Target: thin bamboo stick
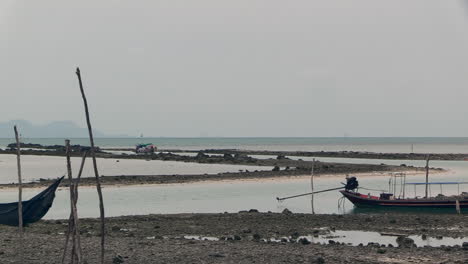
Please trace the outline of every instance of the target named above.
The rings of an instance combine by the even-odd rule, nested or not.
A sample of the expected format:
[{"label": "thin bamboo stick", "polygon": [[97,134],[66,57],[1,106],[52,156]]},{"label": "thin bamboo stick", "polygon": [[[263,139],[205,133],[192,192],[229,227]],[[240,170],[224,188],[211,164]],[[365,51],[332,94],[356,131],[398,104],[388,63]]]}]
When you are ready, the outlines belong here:
[{"label": "thin bamboo stick", "polygon": [[72,263],[76,262],[78,263],[82,263],[81,252],[80,238],[78,220],[78,215],[76,206],[76,202],[75,198],[78,198],[75,194],[75,188],[73,182],[72,172],[71,165],[71,161],[70,157],[71,153],[70,140],[65,140],[66,153],[67,167],[68,175],[70,186],[69,185],[70,191],[70,196],[71,212],[73,217],[73,221],[69,222],[69,226],[73,224],[72,233],[72,244],[73,248],[72,253]]},{"label": "thin bamboo stick", "polygon": [[[74,190],[75,199],[74,197],[75,206],[76,206],[78,198],[78,186],[80,181],[88,151],[86,151],[83,155],[78,175],[74,185],[75,192]],[[72,229],[72,225],[69,224],[68,229],[66,236],[63,254],[62,257],[62,262],[60,263],[64,264],[68,248],[68,244],[70,235],[74,230]],[[75,220],[73,220],[73,214],[74,213],[70,212],[68,223],[70,223]],[[80,252],[80,253],[82,257],[82,252]],[[81,251],[81,246],[80,249]]]},{"label": "thin bamboo stick", "polygon": [[429,155],[427,155],[426,158],[426,176],[425,193],[425,198],[428,198],[428,184],[429,178],[428,180],[429,174]]},{"label": "thin bamboo stick", "polygon": [[16,146],[17,152],[17,160],[18,182],[18,186],[19,190],[18,195],[18,218],[19,236],[20,240],[19,247],[19,251],[20,263],[24,263],[23,244],[24,244],[23,239],[23,235],[24,231],[23,226],[23,217],[22,196],[22,184],[21,163],[20,159],[21,153],[20,148],[20,144],[18,132],[16,125],[15,124],[14,129],[14,130],[16,142],[17,148]]},{"label": "thin bamboo stick", "polygon": [[311,172],[311,202],[312,214],[315,214],[314,207],[314,177],[315,161],[315,157],[313,160]]},{"label": "thin bamboo stick", "polygon": [[101,224],[101,252],[100,259],[102,264],[104,263],[105,245],[105,215],[104,204],[101,186],[97,164],[95,154],[95,148],[93,136],[92,128],[90,120],[88,106],[86,97],[84,91],[81,76],[80,70],[77,66],[76,72],[79,82],[80,89],[84,105],[89,135],[90,142],[91,146],[91,154],[96,181],[96,186],[99,199],[100,216]]}]

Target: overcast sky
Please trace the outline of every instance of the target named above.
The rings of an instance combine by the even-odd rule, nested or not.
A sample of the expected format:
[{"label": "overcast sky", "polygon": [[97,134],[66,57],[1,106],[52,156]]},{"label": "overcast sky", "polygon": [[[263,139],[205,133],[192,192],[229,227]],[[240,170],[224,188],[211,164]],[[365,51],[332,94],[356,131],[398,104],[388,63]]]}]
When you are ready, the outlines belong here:
[{"label": "overcast sky", "polygon": [[78,1],[50,0],[33,1],[1,0],[0,5],[0,122],[24,118],[40,125],[55,120],[71,120],[85,127],[83,110],[74,68],[80,65],[88,97],[94,127],[108,134],[119,134],[156,136],[468,136],[468,12],[461,1],[421,0],[356,1],[343,0],[303,1],[265,0],[109,1],[82,0]]}]

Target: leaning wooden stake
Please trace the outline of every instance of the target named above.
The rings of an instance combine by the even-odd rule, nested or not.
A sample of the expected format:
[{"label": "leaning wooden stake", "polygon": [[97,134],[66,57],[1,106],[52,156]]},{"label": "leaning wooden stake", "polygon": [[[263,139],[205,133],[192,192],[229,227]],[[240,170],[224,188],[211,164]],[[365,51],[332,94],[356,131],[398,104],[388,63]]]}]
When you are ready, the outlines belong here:
[{"label": "leaning wooden stake", "polygon": [[425,192],[425,198],[428,198],[428,184],[429,168],[429,155],[427,155],[426,158],[426,177]]},{"label": "leaning wooden stake", "polygon": [[20,159],[21,153],[20,148],[20,144],[18,132],[16,126],[14,126],[14,131],[16,140],[17,158],[18,183],[19,192],[18,195],[18,220],[19,234],[20,242],[18,246],[19,250],[20,263],[24,263],[23,250],[23,232],[24,234],[23,225],[23,219],[22,198],[22,183],[21,164]]},{"label": "leaning wooden stake", "polygon": [[69,226],[71,225],[73,226],[71,234],[72,234],[72,250],[71,263],[82,263],[81,252],[80,238],[78,221],[78,217],[76,205],[77,204],[75,192],[76,190],[74,186],[73,181],[71,165],[71,161],[70,157],[71,153],[70,140],[66,139],[65,142],[66,151],[67,169],[69,181],[71,210],[73,221],[69,222]]},{"label": "leaning wooden stake", "polygon": [[79,82],[80,89],[82,96],[83,101],[85,110],[87,124],[88,128],[89,136],[91,147],[90,151],[93,162],[94,171],[96,180],[96,184],[99,200],[100,213],[101,227],[101,263],[104,263],[105,245],[105,217],[103,197],[101,187],[97,165],[95,154],[95,149],[92,128],[90,120],[88,106],[82,83],[81,75],[79,67],[78,69],[77,67],[76,72]]},{"label": "leaning wooden stake", "polygon": [[[60,263],[64,264],[67,253],[70,234],[75,234],[73,233],[79,229],[74,229],[74,225],[69,224],[74,222],[73,213],[73,211],[71,211],[69,217],[68,223],[69,223],[65,241],[64,249],[62,257],[62,262]],[[75,205],[75,209],[78,199],[78,188],[85,162],[88,152],[86,151],[83,155],[78,175],[76,180],[73,185],[74,189],[73,194],[74,196],[73,201]],[[81,245],[79,248],[79,252],[80,256],[82,256]],[[72,257],[74,253],[72,249]]]},{"label": "leaning wooden stake", "polygon": [[314,207],[314,173],[315,163],[315,159],[313,159],[312,167],[311,172],[311,202],[312,214],[315,214]]}]

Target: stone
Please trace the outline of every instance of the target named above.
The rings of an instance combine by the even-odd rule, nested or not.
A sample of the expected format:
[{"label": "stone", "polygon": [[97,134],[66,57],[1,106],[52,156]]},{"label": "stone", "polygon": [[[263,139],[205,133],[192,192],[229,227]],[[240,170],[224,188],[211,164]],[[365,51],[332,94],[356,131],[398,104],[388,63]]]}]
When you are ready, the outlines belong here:
[{"label": "stone", "polygon": [[397,241],[399,247],[408,248],[416,247],[416,246],[413,239],[410,238],[405,236],[400,236],[396,239],[396,243]]},{"label": "stone", "polygon": [[285,208],[282,212],[282,214],[290,215],[293,214],[289,209]]},{"label": "stone", "polygon": [[122,256],[118,255],[114,257],[112,261],[113,264],[119,264],[124,263],[124,260]]},{"label": "stone", "polygon": [[300,240],[299,238],[299,243],[303,244],[301,245],[307,245],[312,243],[306,238],[301,238]]},{"label": "stone", "polygon": [[323,257],[319,256],[319,257],[312,258],[311,263],[316,264],[323,264],[325,263],[325,259]]}]

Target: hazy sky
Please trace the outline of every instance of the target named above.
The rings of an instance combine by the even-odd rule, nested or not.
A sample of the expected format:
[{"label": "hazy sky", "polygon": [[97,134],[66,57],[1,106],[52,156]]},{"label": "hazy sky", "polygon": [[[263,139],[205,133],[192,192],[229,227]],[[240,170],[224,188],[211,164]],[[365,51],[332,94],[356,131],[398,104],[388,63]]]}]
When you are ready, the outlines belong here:
[{"label": "hazy sky", "polygon": [[1,0],[0,5],[0,120],[25,119],[40,124],[56,120],[71,120],[84,127],[84,115],[75,73],[75,66],[81,67],[95,128],[109,134],[120,134],[154,136],[344,136],[468,136],[468,11],[461,1],[419,0],[353,1],[215,0],[120,1],[86,0],[75,1],[55,0],[28,1],[16,0]]}]

